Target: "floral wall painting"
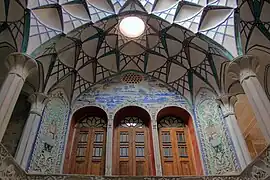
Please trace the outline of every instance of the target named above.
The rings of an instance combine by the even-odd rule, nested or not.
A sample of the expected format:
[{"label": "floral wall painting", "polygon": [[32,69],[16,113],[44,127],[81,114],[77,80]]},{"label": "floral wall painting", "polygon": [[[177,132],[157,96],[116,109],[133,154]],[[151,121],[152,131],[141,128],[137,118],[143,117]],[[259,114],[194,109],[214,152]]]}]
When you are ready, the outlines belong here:
[{"label": "floral wall painting", "polygon": [[28,172],[51,174],[60,173],[62,166],[62,161],[64,150],[64,146],[67,132],[68,124],[68,119],[70,110],[69,105],[66,99],[61,91],[56,91],[52,96],[46,106],[44,110],[39,129],[34,146],[28,169]]},{"label": "floral wall painting", "polygon": [[207,89],[201,89],[196,97],[195,107],[195,111],[196,117],[195,121],[198,137],[199,135],[201,149],[203,156],[203,161],[206,175],[225,174],[231,172],[238,172],[241,170],[238,161],[230,136],[228,132],[227,127],[224,121],[220,110],[215,100],[215,94],[211,91]]}]

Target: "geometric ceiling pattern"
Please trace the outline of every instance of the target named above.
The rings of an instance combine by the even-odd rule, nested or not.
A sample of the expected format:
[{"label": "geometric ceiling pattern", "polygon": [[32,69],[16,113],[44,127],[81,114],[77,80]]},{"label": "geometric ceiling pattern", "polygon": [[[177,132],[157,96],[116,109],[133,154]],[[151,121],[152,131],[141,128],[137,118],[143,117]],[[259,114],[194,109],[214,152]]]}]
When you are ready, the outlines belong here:
[{"label": "geometric ceiling pattern", "polygon": [[[255,46],[264,48],[269,50],[270,44],[270,1],[246,0],[187,0],[60,0],[1,0],[0,5],[0,54],[17,51],[31,54],[39,62],[41,91],[48,91],[57,86],[65,88],[71,100],[95,83],[115,74],[130,70],[141,72],[163,81],[192,101],[196,87],[201,83],[205,83],[213,89],[220,89],[220,75],[221,63],[247,52]],[[144,22],[146,26],[144,33],[137,38],[128,39],[119,32],[119,23],[123,18],[133,14],[140,17]]]},{"label": "geometric ceiling pattern", "polygon": [[249,54],[254,55],[258,57],[260,61],[260,70],[257,74],[258,78],[265,89],[266,92],[269,96],[270,84],[269,82],[270,76],[269,66],[270,62],[270,0],[260,0],[262,1],[256,0],[241,0],[238,2],[239,10],[239,24],[238,28],[239,34],[238,36],[241,41],[241,48],[240,52],[242,52],[245,54]]},{"label": "geometric ceiling pattern", "polygon": [[234,9],[236,6],[236,0],[188,0],[186,1],[172,0],[93,0],[36,0],[34,1],[29,1],[27,8],[31,10],[30,23],[29,46],[27,52],[30,53],[37,47],[52,38],[59,34],[64,33],[66,34],[75,29],[85,24],[96,22],[112,15],[135,11],[139,11],[143,13],[151,14],[161,18],[172,24],[177,24],[190,30],[194,33],[200,33],[207,36],[227,49],[233,56],[237,56],[237,51],[235,39],[234,24]]},{"label": "geometric ceiling pattern", "polygon": [[26,24],[27,23],[26,21],[27,11],[25,11],[26,6],[26,2],[21,1],[19,2],[14,0],[14,1],[7,2],[9,1],[1,1],[0,4],[0,49],[4,48],[4,50],[0,50],[0,54],[9,48],[13,50],[14,51],[21,50],[21,49],[25,42],[23,41]]},{"label": "geometric ceiling pattern", "polygon": [[240,0],[238,4],[239,4],[240,12],[240,19],[239,28],[241,37],[242,45],[242,49],[244,53],[248,53],[251,49],[256,48],[261,48],[268,51],[269,53],[270,47],[270,1],[268,0],[263,1],[253,0]]},{"label": "geometric ceiling pattern", "polygon": [[200,84],[206,84],[213,89],[217,90],[219,87],[219,70],[222,63],[226,61],[218,49],[198,37],[190,31],[177,25],[173,25],[156,16],[148,15],[138,14],[134,14],[144,21],[146,28],[142,35],[132,39],[124,37],[119,30],[119,22],[128,15],[115,15],[92,24],[78,28],[70,33],[63,35],[54,43],[39,55],[36,59],[40,64],[43,80],[43,89],[46,93],[55,87],[60,87],[68,88],[67,91],[71,93],[73,99],[79,95],[92,85],[98,82],[117,74],[131,70],[143,73],[167,83],[171,87],[180,92],[183,96],[192,101],[194,88]]}]

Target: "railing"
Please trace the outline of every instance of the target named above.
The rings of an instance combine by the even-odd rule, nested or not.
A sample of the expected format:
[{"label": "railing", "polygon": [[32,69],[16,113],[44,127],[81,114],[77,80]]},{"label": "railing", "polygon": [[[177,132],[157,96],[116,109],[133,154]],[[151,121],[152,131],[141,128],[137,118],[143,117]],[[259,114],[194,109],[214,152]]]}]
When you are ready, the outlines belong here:
[{"label": "railing", "polygon": [[248,165],[240,175],[240,177],[249,178],[253,180],[270,180],[270,144],[252,163]]},{"label": "railing", "polygon": [[4,146],[0,142],[0,180],[128,180],[126,179],[133,180],[137,180],[141,179],[148,180],[270,180],[270,146],[267,147],[260,156],[257,157],[240,175],[208,176],[196,176],[168,177],[122,177],[112,176],[108,177],[104,176],[101,177],[97,176],[71,175],[50,175],[32,174],[28,174],[24,171],[19,166],[14,159],[8,152]]},{"label": "railing", "polygon": [[0,143],[0,179],[3,180],[22,180],[27,179],[27,175],[20,167],[15,161],[14,159],[6,149],[3,145],[4,144]]}]

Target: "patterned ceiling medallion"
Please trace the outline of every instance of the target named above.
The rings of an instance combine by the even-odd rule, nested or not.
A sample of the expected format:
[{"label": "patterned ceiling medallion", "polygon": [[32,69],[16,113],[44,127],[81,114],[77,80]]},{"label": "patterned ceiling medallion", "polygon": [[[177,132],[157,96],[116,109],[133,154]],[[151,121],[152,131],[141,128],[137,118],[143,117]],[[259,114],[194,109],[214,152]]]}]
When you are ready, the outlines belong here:
[{"label": "patterned ceiling medallion", "polygon": [[[117,46],[121,53],[126,54],[124,55],[134,56],[142,54],[148,49],[150,50],[151,49],[155,47],[160,41],[159,37],[159,33],[148,24],[149,18],[149,17],[143,15],[133,14],[135,15],[127,16],[119,16],[117,24],[108,32],[108,36],[112,37],[110,38],[105,38],[106,42],[111,48],[115,48],[115,44]],[[132,29],[135,29],[133,25],[134,24],[135,24],[133,20],[138,21],[138,25],[135,26],[141,26],[141,29],[137,35],[128,35],[128,33],[123,30],[124,26],[128,27],[126,28],[132,27]],[[127,24],[131,22],[132,26]],[[112,38],[117,36],[117,39]]]},{"label": "patterned ceiling medallion", "polygon": [[142,75],[134,73],[128,73],[122,76],[122,82],[133,84],[137,84],[141,82],[142,81],[144,77]]}]

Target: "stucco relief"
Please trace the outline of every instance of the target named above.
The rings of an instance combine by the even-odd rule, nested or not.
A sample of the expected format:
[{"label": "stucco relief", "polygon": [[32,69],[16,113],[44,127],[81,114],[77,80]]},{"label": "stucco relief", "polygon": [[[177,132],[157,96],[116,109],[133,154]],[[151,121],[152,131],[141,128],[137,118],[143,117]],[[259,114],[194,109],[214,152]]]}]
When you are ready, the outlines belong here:
[{"label": "stucco relief", "polygon": [[201,150],[203,155],[203,161],[206,173],[206,175],[225,174],[235,172],[239,172],[240,168],[238,160],[236,156],[234,148],[225,123],[224,124],[222,116],[220,110],[215,100],[215,95],[210,91],[206,89],[202,89],[199,93],[196,98],[196,106],[195,110],[196,116],[195,121],[197,133],[199,137],[200,141]]},{"label": "stucco relief", "polygon": [[62,165],[62,161],[64,149],[65,139],[67,131],[69,110],[69,106],[62,93],[57,91],[57,94],[53,96],[47,104],[44,110],[42,118],[41,123],[37,136],[33,151],[31,158],[30,164],[28,168],[28,172],[44,173],[45,174],[60,173]]},{"label": "stucco relief", "polygon": [[20,168],[11,155],[4,147],[3,144],[0,144],[0,179],[3,180],[22,180],[27,179],[26,176],[25,172]]}]

